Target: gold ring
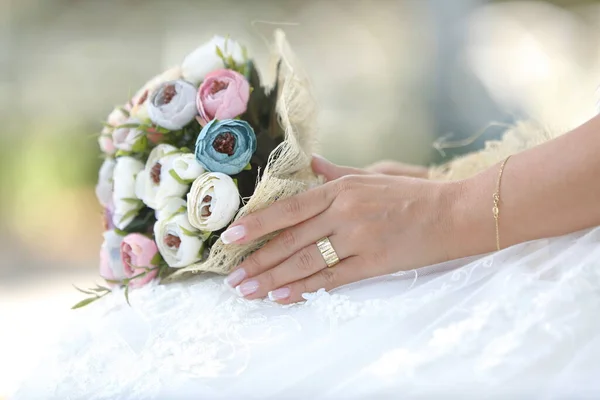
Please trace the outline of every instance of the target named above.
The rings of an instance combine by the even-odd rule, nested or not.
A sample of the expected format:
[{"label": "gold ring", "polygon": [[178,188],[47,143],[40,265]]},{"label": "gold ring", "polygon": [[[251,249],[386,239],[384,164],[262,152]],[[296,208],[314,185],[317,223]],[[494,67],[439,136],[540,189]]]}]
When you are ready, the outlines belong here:
[{"label": "gold ring", "polygon": [[339,263],[340,260],[330,241],[328,237],[325,237],[316,242],[316,244],[326,263],[327,267],[332,267]]}]

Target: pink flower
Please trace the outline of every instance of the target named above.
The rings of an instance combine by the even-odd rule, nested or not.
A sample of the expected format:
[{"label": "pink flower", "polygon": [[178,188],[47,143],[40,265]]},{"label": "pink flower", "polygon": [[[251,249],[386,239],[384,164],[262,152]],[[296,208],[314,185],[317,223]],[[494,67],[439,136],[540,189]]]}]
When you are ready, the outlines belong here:
[{"label": "pink flower", "polygon": [[146,274],[130,281],[128,285],[132,288],[137,288],[145,285],[157,277],[158,271],[157,265],[152,263],[153,258],[155,257],[158,251],[156,243],[151,239],[139,233],[133,233],[126,236],[121,244],[121,258],[125,274],[128,278],[132,278],[141,274]]},{"label": "pink flower", "polygon": [[242,114],[246,111],[250,93],[250,89],[249,84],[245,77],[236,71],[225,69],[219,69],[208,74],[198,90],[196,101],[199,114],[199,122],[203,126],[214,119],[221,120],[234,118]]}]

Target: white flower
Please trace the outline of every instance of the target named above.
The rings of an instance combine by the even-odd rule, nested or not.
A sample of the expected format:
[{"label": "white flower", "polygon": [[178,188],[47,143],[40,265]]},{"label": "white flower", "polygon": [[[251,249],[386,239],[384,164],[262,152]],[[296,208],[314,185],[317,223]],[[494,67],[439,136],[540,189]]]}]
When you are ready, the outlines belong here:
[{"label": "white flower", "polygon": [[225,68],[222,60],[217,54],[217,47],[221,50],[222,54],[227,58],[231,56],[235,62],[241,64],[246,62],[242,48],[236,41],[218,36],[214,36],[210,41],[199,47],[185,57],[181,67],[183,78],[188,81],[194,84],[199,84],[207,74],[217,69]]},{"label": "white flower", "polygon": [[177,156],[181,154],[176,147],[166,144],[160,144],[153,149],[149,156],[144,170],[138,175],[136,183],[136,192],[138,197],[149,207],[155,210],[161,209],[171,197],[181,197],[187,192],[189,185],[173,176],[172,171],[172,165]]},{"label": "white flower", "polygon": [[141,208],[143,208],[143,203],[136,196],[135,192],[136,186],[136,178],[139,172],[143,170],[143,163],[131,157],[118,157],[114,168],[113,179],[114,184],[113,191],[113,202],[114,208],[113,223],[117,228],[122,230],[126,228],[135,217]]},{"label": "white flower", "polygon": [[118,234],[115,231],[111,230],[103,233],[104,241],[101,247],[100,256],[100,275],[104,278],[113,281],[120,281],[126,278],[124,267],[121,257],[121,244],[124,237]]},{"label": "white flower", "polygon": [[165,205],[161,208],[155,211],[155,215],[157,220],[167,219],[170,218],[176,214],[183,213],[187,213],[187,202],[182,198],[177,198],[173,197],[168,199]]},{"label": "white flower", "polygon": [[111,126],[114,127],[122,124],[126,121],[128,117],[125,113],[121,107],[118,107],[113,109],[113,110],[109,115],[107,119],[107,123]]},{"label": "white flower", "polygon": [[186,214],[182,213],[169,218],[159,220],[154,227],[154,232],[155,238],[159,251],[169,266],[175,268],[185,267],[200,260],[203,247],[203,242],[198,231],[191,226],[187,218]]},{"label": "white flower", "polygon": [[178,156],[174,159],[172,165],[173,169],[178,176],[182,179],[188,181],[192,181],[204,173],[205,171],[201,164],[198,163],[194,154],[186,153]]},{"label": "white flower", "polygon": [[143,86],[133,97],[131,101],[132,105],[130,116],[136,118],[141,121],[145,121],[149,120],[148,107],[147,109],[148,101],[152,96],[154,92],[162,83],[181,78],[181,67],[174,67],[154,77]]},{"label": "white flower", "polygon": [[113,174],[116,163],[114,159],[107,158],[103,163],[99,171],[98,182],[95,189],[97,197],[99,201],[102,206],[106,207],[112,202],[113,182]]},{"label": "white flower", "polygon": [[139,129],[132,127],[127,127],[127,125],[133,125],[138,124],[141,122],[134,118],[129,118],[125,123],[120,126],[124,127],[114,129],[112,135],[113,143],[116,148],[120,150],[127,151],[132,151],[136,143],[144,136],[144,132]]},{"label": "white flower", "polygon": [[191,224],[199,230],[213,232],[221,229],[227,226],[234,217],[240,206],[240,196],[236,185],[230,176],[221,173],[213,172],[204,174],[197,178],[194,182],[188,194],[188,217]]},{"label": "white flower", "polygon": [[166,82],[162,84],[155,90],[148,103],[147,107],[150,120],[157,125],[172,130],[179,130],[191,122],[198,113],[196,105],[196,100],[197,88],[188,82],[180,80]]}]

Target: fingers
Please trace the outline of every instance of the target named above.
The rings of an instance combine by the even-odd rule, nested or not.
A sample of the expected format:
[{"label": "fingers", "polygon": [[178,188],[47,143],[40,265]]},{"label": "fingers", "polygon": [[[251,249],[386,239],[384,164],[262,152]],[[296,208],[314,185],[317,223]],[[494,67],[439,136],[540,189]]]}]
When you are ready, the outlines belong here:
[{"label": "fingers", "polygon": [[421,166],[406,164],[398,162],[392,161],[381,161],[370,166],[365,169],[370,172],[383,174],[388,175],[405,176],[409,177],[426,178],[428,177],[429,170],[426,168]]},{"label": "fingers", "polygon": [[312,160],[312,169],[315,174],[324,176],[327,182],[337,179],[343,176],[350,175],[359,175],[366,174],[366,172],[360,169],[348,167],[342,167],[334,164],[324,158],[320,156],[315,154]]},{"label": "fingers", "polygon": [[240,284],[243,279],[254,277],[280,264],[302,249],[309,246],[321,238],[332,234],[332,224],[326,213],[322,214],[296,226],[283,231],[260,249],[256,251],[246,258],[226,279],[226,283],[233,288]]},{"label": "fingers", "polygon": [[242,244],[257,239],[266,235],[298,224],[320,214],[328,208],[334,199],[336,194],[334,186],[326,184],[289,198],[275,202],[271,206],[253,213],[242,218],[231,226],[221,236],[221,240],[226,244],[235,243]]},{"label": "fingers", "polygon": [[[288,284],[301,280],[321,271],[327,267],[322,256],[315,243],[301,249],[286,260],[280,264],[242,282],[236,289],[239,295],[250,299],[263,298],[267,296],[269,292]],[[348,240],[342,240],[339,236],[332,236],[330,240],[340,258],[348,257],[351,250],[341,245]]]},{"label": "fingers", "polygon": [[362,258],[357,256],[353,256],[343,260],[336,266],[329,268],[325,268],[308,277],[283,286],[268,293],[268,298],[281,304],[288,304],[303,301],[302,294],[315,292],[322,288],[328,291],[338,287],[370,277],[367,269]]}]

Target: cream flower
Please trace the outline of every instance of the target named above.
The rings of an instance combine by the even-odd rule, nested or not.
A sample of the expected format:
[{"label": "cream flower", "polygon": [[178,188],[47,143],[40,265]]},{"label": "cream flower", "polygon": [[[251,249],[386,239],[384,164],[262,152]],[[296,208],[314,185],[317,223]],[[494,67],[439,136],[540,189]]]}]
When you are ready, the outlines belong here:
[{"label": "cream flower", "polygon": [[142,201],[136,197],[135,188],[136,190],[136,177],[143,169],[143,163],[131,157],[118,157],[114,168],[113,179],[114,184],[113,191],[113,203],[114,207],[113,220],[114,225],[119,229],[123,230],[131,223],[143,206]]},{"label": "cream flower", "polygon": [[182,75],[184,79],[194,84],[198,84],[203,81],[206,75],[211,72],[225,67],[223,61],[217,53],[217,47],[226,58],[231,56],[235,62],[241,64],[246,62],[243,49],[238,42],[218,36],[214,36],[211,40],[196,49],[185,57],[181,67]]},{"label": "cream flower", "polygon": [[234,217],[240,206],[240,196],[236,185],[231,177],[222,173],[213,172],[215,173],[205,173],[195,180],[188,194],[188,217],[191,224],[200,230],[206,232],[212,232],[217,231],[227,226]]},{"label": "cream flower", "polygon": [[155,210],[160,209],[165,206],[169,199],[181,197],[187,192],[189,185],[177,177],[173,172],[173,161],[181,154],[176,147],[166,144],[160,144],[152,150],[149,156],[144,170],[138,175],[136,183],[136,194],[147,206]]},{"label": "cream flower", "polygon": [[181,213],[169,218],[159,220],[154,227],[154,233],[156,242],[160,253],[169,266],[173,268],[179,268],[188,266],[200,260],[203,247],[203,242],[198,231],[191,226],[185,213]]}]

